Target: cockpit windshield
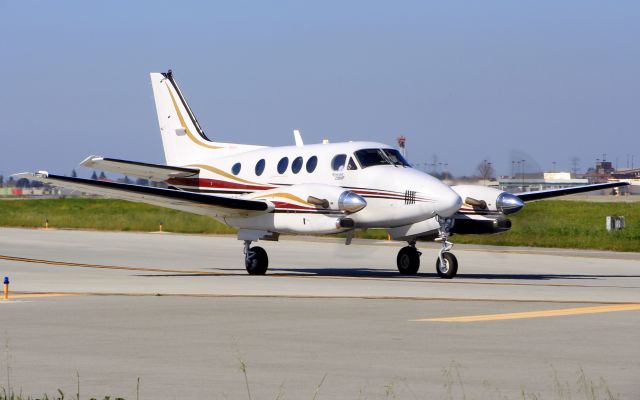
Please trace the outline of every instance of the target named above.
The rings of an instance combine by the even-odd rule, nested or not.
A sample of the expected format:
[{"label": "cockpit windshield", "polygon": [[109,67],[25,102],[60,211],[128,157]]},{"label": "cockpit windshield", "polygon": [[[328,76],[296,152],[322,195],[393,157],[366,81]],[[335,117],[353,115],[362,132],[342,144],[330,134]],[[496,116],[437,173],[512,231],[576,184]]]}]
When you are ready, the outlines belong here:
[{"label": "cockpit windshield", "polygon": [[357,151],[354,153],[362,168],[378,165],[389,165],[411,167],[408,163],[396,149],[363,149]]},{"label": "cockpit windshield", "polygon": [[399,151],[395,149],[383,149],[382,151],[384,152],[394,165],[398,165],[406,167],[411,167],[411,165],[407,162]]}]

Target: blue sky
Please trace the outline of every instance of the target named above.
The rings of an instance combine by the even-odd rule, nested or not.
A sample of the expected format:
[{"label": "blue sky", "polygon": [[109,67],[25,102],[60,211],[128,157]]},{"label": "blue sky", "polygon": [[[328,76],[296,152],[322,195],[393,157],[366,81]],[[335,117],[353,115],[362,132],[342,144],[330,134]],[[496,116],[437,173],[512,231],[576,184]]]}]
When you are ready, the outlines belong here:
[{"label": "blue sky", "polygon": [[301,129],[306,142],[357,140],[374,140],[393,144],[397,135],[407,135],[411,162],[432,162],[435,154],[455,175],[472,174],[480,160],[490,159],[500,174],[510,173],[512,159],[527,159],[544,169],[569,169],[571,157],[579,157],[583,171],[606,152],[607,158],[626,167],[627,155],[635,154],[635,166],[640,165],[640,2],[548,1],[417,2],[335,1],[124,2],[0,1],[0,70],[4,82],[0,105],[0,174],[42,169],[67,175],[88,154],[151,162],[164,162],[148,73],[171,68],[208,136],[223,141],[277,145],[293,144],[292,129]]}]

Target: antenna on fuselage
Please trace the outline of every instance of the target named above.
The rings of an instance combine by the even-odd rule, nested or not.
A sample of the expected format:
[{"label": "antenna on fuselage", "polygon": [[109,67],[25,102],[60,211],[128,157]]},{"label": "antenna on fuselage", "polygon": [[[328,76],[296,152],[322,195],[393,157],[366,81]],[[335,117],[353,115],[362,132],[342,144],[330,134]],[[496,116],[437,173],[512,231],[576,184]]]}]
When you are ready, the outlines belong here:
[{"label": "antenna on fuselage", "polygon": [[298,129],[294,129],[296,130],[293,130],[295,143],[297,147],[302,147],[304,144],[301,135],[300,131]]}]

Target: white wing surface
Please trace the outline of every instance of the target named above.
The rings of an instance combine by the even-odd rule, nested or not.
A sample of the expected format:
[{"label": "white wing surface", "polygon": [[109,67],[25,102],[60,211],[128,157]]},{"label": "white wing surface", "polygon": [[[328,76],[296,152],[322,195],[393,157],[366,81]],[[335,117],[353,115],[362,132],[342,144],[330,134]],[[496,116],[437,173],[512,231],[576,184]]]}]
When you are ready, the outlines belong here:
[{"label": "white wing surface", "polygon": [[127,175],[160,182],[177,177],[193,177],[199,174],[199,169],[195,168],[188,168],[146,163],[122,160],[97,156],[89,156],[79,164],[88,168]]},{"label": "white wing surface", "polygon": [[214,195],[171,189],[167,189],[105,181],[74,178],[49,174],[45,172],[37,173],[22,173],[13,175],[18,178],[25,178],[38,181],[56,186],[98,195],[135,202],[140,202],[217,218],[247,216],[270,212],[273,208],[273,204],[267,201],[243,199],[243,198]]}]

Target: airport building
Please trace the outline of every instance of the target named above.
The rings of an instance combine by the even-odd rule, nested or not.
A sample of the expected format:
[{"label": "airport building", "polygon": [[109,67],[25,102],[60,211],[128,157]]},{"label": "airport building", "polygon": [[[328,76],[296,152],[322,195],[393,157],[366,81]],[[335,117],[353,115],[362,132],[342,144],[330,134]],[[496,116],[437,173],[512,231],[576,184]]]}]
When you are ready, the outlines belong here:
[{"label": "airport building", "polygon": [[574,178],[570,172],[544,172],[546,173],[522,174],[511,177],[502,177],[498,179],[497,184],[499,189],[513,193],[545,190],[566,188],[585,185],[589,184],[589,180],[585,178]]}]

